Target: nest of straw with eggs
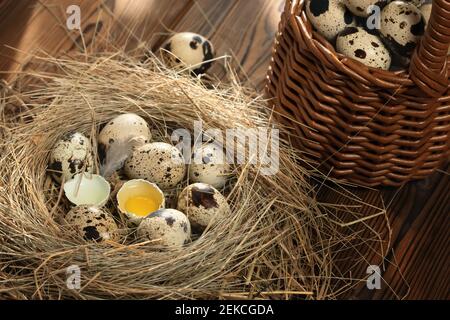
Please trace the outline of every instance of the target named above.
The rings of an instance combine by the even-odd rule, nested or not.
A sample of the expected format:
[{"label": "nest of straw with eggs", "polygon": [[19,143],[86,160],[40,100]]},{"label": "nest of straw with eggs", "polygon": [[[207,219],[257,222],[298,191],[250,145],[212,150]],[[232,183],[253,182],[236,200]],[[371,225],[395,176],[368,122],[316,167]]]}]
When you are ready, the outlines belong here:
[{"label": "nest of straw with eggs", "polygon": [[[113,118],[123,113],[135,113],[146,120],[152,132],[152,140],[170,143],[171,132],[178,127],[193,130],[194,121],[202,121],[203,129],[256,128],[272,128],[273,124],[264,100],[241,86],[230,71],[230,82],[217,84],[168,68],[152,55],[145,62],[121,52],[73,55],[69,58],[35,57],[43,68],[19,74],[14,83],[2,88],[2,130],[0,172],[0,267],[1,296],[10,298],[43,299],[76,298],[197,299],[220,298],[268,298],[279,299],[304,298],[316,299],[335,298],[336,290],[332,280],[336,275],[333,250],[349,238],[323,210],[307,180],[309,174],[301,165],[301,155],[282,139],[279,143],[279,170],[273,175],[261,175],[260,164],[247,162],[233,165],[230,177],[220,190],[226,198],[231,210],[230,214],[214,221],[204,232],[193,236],[192,241],[179,248],[158,249],[151,241],[142,241],[124,231],[120,237],[100,242],[88,241],[77,236],[59,221],[73,206],[64,196],[62,187],[50,177],[48,164],[51,151],[56,142],[69,132],[80,132],[90,139],[93,151],[93,173],[100,170],[97,141],[100,129]],[[180,183],[165,192],[167,207],[174,207],[178,195],[189,183],[189,174]],[[120,230],[129,230],[116,206],[115,199],[112,195],[103,209],[113,216]],[[79,271],[79,288],[68,286],[68,271],[75,266]],[[109,179],[114,193],[122,177],[119,171]]]}]

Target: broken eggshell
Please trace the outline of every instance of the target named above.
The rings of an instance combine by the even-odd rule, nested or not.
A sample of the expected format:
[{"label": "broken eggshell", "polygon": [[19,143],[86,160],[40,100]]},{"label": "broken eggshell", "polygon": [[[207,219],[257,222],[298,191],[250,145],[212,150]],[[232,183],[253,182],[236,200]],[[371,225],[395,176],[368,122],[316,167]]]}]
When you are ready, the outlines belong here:
[{"label": "broken eggshell", "polygon": [[[147,197],[152,199],[157,207],[155,211],[159,209],[164,208],[165,204],[165,198],[163,192],[159,189],[157,185],[148,181],[141,179],[134,179],[128,181],[124,183],[118,192],[116,197],[118,204],[118,209],[124,214],[125,214],[131,224],[138,225],[146,216],[140,216],[134,213],[127,210],[126,206],[127,202],[130,198],[137,197]],[[152,212],[147,213],[151,214]]]},{"label": "broken eggshell", "polygon": [[86,173],[76,174],[71,180],[64,183],[64,187],[63,187],[65,195],[69,201],[75,205],[89,205],[101,207],[101,206],[105,205],[109,198],[110,192],[110,185],[101,175]]}]

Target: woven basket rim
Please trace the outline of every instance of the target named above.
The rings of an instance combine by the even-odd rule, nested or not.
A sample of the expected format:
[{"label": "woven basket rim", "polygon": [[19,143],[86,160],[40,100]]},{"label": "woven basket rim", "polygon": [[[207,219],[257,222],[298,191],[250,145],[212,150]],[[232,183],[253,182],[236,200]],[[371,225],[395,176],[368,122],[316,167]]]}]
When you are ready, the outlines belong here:
[{"label": "woven basket rim", "polygon": [[[380,68],[367,66],[361,62],[337,52],[333,45],[327,39],[314,29],[305,12],[305,7],[307,0],[286,0],[283,16],[287,14],[286,21],[292,25],[297,36],[309,41],[315,46],[305,46],[305,49],[311,52],[318,50],[322,53],[323,57],[330,58],[333,62],[334,66],[339,68],[340,71],[353,78],[357,77],[368,85],[375,85],[385,89],[398,90],[409,87],[416,87],[416,83],[411,79],[411,75],[407,67],[399,70],[384,70]],[[450,54],[447,58],[447,72],[450,76]],[[419,43],[413,52],[417,52],[421,44]]]}]

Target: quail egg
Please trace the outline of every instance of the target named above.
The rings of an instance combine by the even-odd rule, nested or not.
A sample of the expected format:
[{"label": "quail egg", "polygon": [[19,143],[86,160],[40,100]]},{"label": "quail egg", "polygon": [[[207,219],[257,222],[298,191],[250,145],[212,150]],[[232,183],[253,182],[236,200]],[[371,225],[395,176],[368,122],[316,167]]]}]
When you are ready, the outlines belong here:
[{"label": "quail egg", "polygon": [[216,189],[210,185],[202,183],[195,183],[186,187],[180,194],[178,198],[178,203],[177,207],[179,211],[185,212],[188,217],[191,224],[192,228],[201,232],[205,229],[215,216],[218,218],[230,214],[230,208],[224,196]]},{"label": "quail egg", "polygon": [[350,11],[355,15],[361,17],[367,17],[372,14],[371,10],[368,9],[372,6],[377,6],[381,9],[382,7],[388,3],[388,0],[343,0],[343,2]]},{"label": "quail egg", "polygon": [[361,27],[349,27],[338,35],[336,43],[336,48],[338,52],[359,61],[364,64],[370,67],[379,68],[386,70],[390,69],[391,61],[391,57],[389,52],[378,37],[370,34]]},{"label": "quail egg", "polygon": [[185,167],[184,159],[180,151],[175,147],[169,144],[161,142],[156,142],[154,143],[146,144],[140,147],[135,148],[130,156],[126,161],[124,167],[125,173],[129,178],[136,179],[144,179],[156,184],[161,188],[165,189],[175,187],[184,177],[186,168]]},{"label": "quail egg", "polygon": [[125,113],[114,118],[107,123],[100,132],[98,138],[98,150],[100,158],[103,160],[109,147],[115,143],[127,141],[134,138],[141,139],[143,143],[149,143],[152,137],[150,129],[146,121],[141,117],[133,113]]},{"label": "quail egg", "polygon": [[404,0],[404,1],[412,4],[416,6],[417,7],[421,7],[425,1],[426,0]]},{"label": "quail egg", "polygon": [[341,0],[308,0],[306,6],[306,13],[310,22],[320,34],[329,40],[334,39],[337,35],[340,32],[349,26],[355,26],[356,24],[354,17],[350,11],[341,3]]},{"label": "quail egg", "polygon": [[110,214],[96,207],[83,205],[84,206],[78,206],[73,208],[66,214],[65,219],[68,224],[74,228],[77,233],[84,239],[88,241],[93,241],[100,242],[104,240],[112,240],[117,241],[119,234],[117,225]]},{"label": "quail egg", "polygon": [[419,9],[412,4],[401,1],[394,1],[385,6],[381,13],[380,28],[381,33],[391,50],[396,54],[404,57],[406,56],[410,56],[420,38],[424,33],[425,21]]},{"label": "quail egg", "polygon": [[220,146],[214,143],[207,143],[195,149],[189,170],[189,177],[191,182],[199,182],[209,184],[216,188],[220,188],[224,186],[230,171],[230,165],[226,162],[226,158],[225,154]]},{"label": "quail egg", "polygon": [[189,243],[191,234],[191,228],[189,220],[184,213],[174,209],[161,209],[154,212],[141,221],[136,231],[137,235],[140,239],[157,240],[157,243],[166,246],[182,246],[185,244]]},{"label": "quail egg", "polygon": [[167,40],[163,45],[163,55],[171,66],[187,66],[189,70],[196,74],[201,74],[206,72],[210,67],[213,61],[211,61],[214,57],[214,48],[210,41],[204,37],[198,34],[190,32],[180,32],[182,33],[177,33]]},{"label": "quail egg", "polygon": [[79,132],[75,132],[66,135],[56,143],[50,155],[50,160],[48,168],[53,178],[58,182],[67,181],[73,178],[78,173],[85,171],[91,173],[93,170],[93,160],[91,144],[89,139]]}]

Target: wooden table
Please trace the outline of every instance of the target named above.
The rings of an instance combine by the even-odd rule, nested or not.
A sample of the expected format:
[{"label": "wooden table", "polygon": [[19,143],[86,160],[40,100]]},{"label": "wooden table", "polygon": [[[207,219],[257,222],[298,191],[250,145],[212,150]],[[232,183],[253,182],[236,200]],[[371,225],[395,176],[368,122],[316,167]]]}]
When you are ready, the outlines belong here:
[{"label": "wooden table", "polygon": [[[67,15],[66,8],[73,3],[81,7],[81,23],[85,42],[89,42],[95,32],[110,27],[106,22],[112,12],[118,20],[113,27],[115,31],[133,29],[137,37],[126,39],[124,31],[118,40],[130,47],[144,44],[143,40],[148,41],[151,46],[158,46],[166,34],[172,31],[194,31],[209,37],[215,45],[218,55],[228,55],[237,61],[239,77],[249,85],[261,90],[263,89],[274,36],[283,6],[283,0],[140,0],[92,1],[70,0],[0,0],[0,70],[17,70],[31,51],[41,48],[52,54],[74,48],[74,39],[81,47],[82,43],[78,30],[70,31],[64,27]],[[358,274],[346,274],[347,265],[355,263],[349,258],[342,259],[342,276],[364,278],[368,264],[380,264],[384,281],[380,290],[368,290],[363,283],[351,292],[345,293],[344,298],[390,299],[395,298],[422,299],[448,299],[450,290],[449,240],[450,186],[449,167],[448,165],[428,179],[410,183],[400,188],[384,188],[377,190],[354,188],[350,190],[368,204],[357,208],[361,215],[368,216],[377,212],[377,208],[385,208],[391,229],[386,228],[386,218],[382,215],[368,221],[369,226],[379,232],[383,241],[390,239],[386,257],[383,262],[378,253],[378,248],[364,247],[360,253],[366,258],[358,264]],[[348,204],[352,202],[333,189],[321,186],[318,198],[322,201],[338,204]],[[211,72],[223,76],[223,71],[217,64]]]}]

